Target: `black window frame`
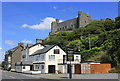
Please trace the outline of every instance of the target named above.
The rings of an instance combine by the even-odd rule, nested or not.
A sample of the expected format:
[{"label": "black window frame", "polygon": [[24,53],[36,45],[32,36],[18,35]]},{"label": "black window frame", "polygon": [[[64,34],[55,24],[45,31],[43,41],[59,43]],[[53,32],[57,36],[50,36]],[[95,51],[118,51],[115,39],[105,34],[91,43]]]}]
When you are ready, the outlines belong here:
[{"label": "black window frame", "polygon": [[60,54],[60,49],[54,49],[54,54]]}]

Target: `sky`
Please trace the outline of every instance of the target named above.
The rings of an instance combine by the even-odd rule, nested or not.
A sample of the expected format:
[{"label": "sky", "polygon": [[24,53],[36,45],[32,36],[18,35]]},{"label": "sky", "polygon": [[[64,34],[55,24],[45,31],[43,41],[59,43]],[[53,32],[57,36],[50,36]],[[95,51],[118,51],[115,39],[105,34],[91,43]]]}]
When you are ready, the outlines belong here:
[{"label": "sky", "polygon": [[2,31],[1,30],[2,34],[2,43],[0,43],[0,56],[3,58],[0,58],[0,62],[1,61],[4,59],[4,55],[5,51],[6,51],[18,45],[17,44],[17,43],[22,42],[26,44],[34,44],[36,39],[37,38],[44,39],[48,36],[51,29],[50,24],[53,20],[54,22],[56,18],[61,20],[62,21],[68,20],[73,18],[77,17],[78,13],[78,11],[81,11],[88,14],[93,19],[99,20],[102,19],[109,18],[113,19],[118,16],[118,3],[116,2],[3,2],[2,5]]}]

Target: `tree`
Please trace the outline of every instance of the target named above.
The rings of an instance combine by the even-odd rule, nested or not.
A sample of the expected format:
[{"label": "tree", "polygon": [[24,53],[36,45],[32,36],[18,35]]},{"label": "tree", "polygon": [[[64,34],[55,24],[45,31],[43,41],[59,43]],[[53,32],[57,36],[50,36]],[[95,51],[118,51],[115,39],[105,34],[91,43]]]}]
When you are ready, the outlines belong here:
[{"label": "tree", "polygon": [[84,48],[84,46],[80,40],[76,40],[69,42],[67,46],[71,46],[75,49],[73,50],[76,51],[83,49],[81,48]]},{"label": "tree", "polygon": [[108,19],[105,19],[104,24],[105,30],[108,31],[115,29],[115,24],[114,20],[110,19],[106,18]]},{"label": "tree", "polygon": [[115,24],[116,22],[115,28],[118,29],[120,28],[120,16],[119,16],[115,18]]}]

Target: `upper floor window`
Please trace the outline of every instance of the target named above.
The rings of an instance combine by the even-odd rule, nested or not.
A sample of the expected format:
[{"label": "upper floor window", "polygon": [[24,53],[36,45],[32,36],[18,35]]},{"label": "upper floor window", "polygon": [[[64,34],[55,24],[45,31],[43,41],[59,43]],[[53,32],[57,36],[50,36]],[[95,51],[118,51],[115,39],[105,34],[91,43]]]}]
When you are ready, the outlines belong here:
[{"label": "upper floor window", "polygon": [[39,56],[36,56],[35,61],[39,61]]},{"label": "upper floor window", "polygon": [[76,60],[80,59],[78,58],[80,57],[76,56]]},{"label": "upper floor window", "polygon": [[44,55],[41,55],[40,58],[41,61],[44,61]]},{"label": "upper floor window", "polygon": [[55,55],[49,55],[49,61],[55,61]]},{"label": "upper floor window", "polygon": [[60,54],[60,50],[58,49],[54,49],[54,54]]}]

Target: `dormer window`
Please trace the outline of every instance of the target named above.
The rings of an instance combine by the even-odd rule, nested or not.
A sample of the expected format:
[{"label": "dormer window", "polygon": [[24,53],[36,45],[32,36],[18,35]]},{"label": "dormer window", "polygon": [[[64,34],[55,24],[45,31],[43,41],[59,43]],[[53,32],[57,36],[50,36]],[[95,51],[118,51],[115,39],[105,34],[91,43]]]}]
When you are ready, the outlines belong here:
[{"label": "dormer window", "polygon": [[54,49],[54,54],[60,54],[60,50],[58,49]]}]

